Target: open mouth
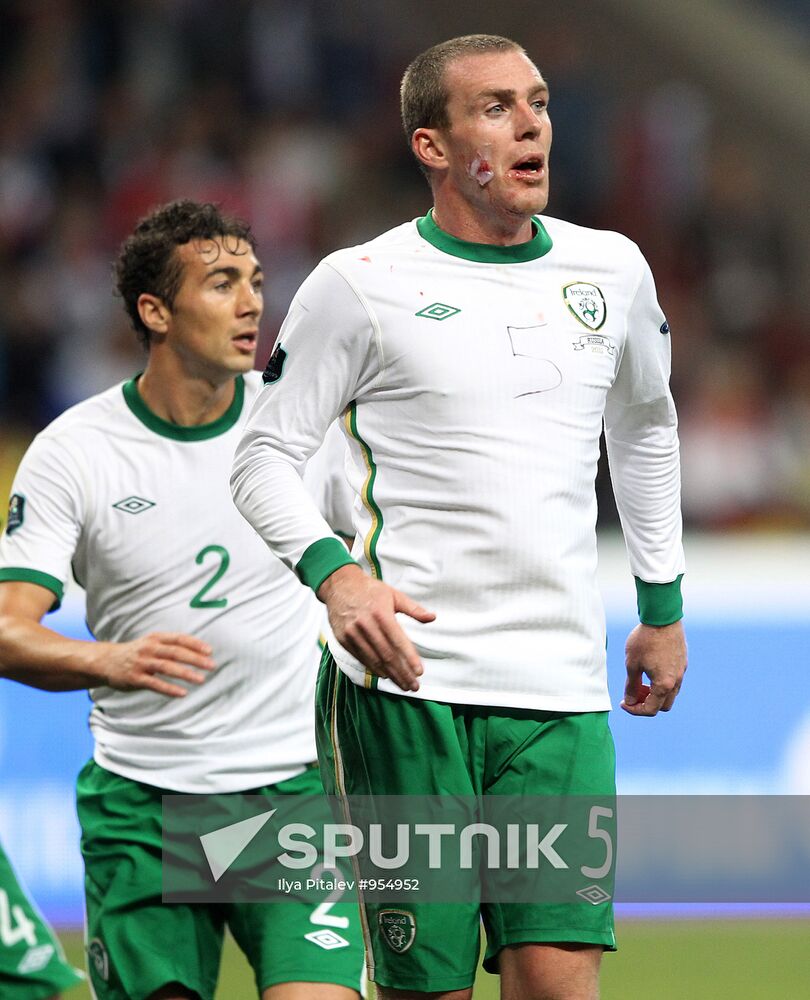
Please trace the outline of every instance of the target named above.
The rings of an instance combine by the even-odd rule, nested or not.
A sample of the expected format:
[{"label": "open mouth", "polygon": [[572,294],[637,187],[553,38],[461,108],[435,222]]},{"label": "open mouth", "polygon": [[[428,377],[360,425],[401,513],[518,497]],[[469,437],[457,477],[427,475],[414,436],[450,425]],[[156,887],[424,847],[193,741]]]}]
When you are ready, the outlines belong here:
[{"label": "open mouth", "polygon": [[543,154],[529,154],[514,163],[508,173],[524,178],[538,178],[543,175],[545,166],[545,158]]},{"label": "open mouth", "polygon": [[249,332],[251,333],[245,333],[232,338],[234,344],[242,350],[255,350],[257,343],[258,337],[257,333]]}]

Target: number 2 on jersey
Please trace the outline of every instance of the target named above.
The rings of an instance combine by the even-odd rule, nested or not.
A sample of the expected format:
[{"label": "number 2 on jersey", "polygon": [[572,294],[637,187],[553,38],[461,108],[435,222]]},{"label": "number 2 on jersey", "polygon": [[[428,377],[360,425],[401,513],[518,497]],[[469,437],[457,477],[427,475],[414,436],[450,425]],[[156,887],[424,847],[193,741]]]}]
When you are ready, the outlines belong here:
[{"label": "number 2 on jersey", "polygon": [[227,598],[207,599],[206,596],[225,574],[230,564],[230,556],[227,550],[219,545],[208,545],[198,553],[195,560],[198,565],[202,565],[208,555],[211,554],[219,558],[219,564],[210,578],[190,601],[190,608],[223,608],[227,606]]}]

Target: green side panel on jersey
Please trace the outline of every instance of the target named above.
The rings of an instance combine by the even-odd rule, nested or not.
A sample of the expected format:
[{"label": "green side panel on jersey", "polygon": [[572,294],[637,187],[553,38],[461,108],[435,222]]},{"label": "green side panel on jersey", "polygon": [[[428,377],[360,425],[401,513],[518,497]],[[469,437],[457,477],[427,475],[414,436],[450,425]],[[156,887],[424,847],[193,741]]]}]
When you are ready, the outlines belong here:
[{"label": "green side panel on jersey", "polygon": [[64,592],[64,585],[55,577],[46,573],[26,568],[7,567],[0,569],[0,582],[20,582],[36,584],[52,592],[55,596],[55,601],[49,611],[56,611],[61,604]]},{"label": "green side panel on jersey", "polygon": [[534,236],[528,242],[510,246],[499,246],[491,244],[482,244],[465,241],[451,235],[439,228],[433,217],[432,208],[427,215],[417,220],[417,228],[421,237],[438,249],[453,256],[476,262],[506,264],[523,263],[535,260],[545,255],[552,247],[552,240],[539,218],[533,217]]},{"label": "green side panel on jersey", "polygon": [[191,426],[177,425],[163,419],[151,411],[142,398],[137,386],[139,375],[123,384],[122,389],[124,398],[130,410],[147,428],[160,435],[177,441],[190,442],[208,440],[224,433],[231,429],[239,418],[244,402],[244,380],[241,375],[236,377],[235,382],[233,399],[227,410],[216,420],[207,424]]},{"label": "green side panel on jersey", "polygon": [[682,573],[673,582],[664,584],[647,583],[635,576],[635,581],[637,593],[639,618],[642,623],[654,626],[663,626],[671,624],[683,618],[683,604],[681,592]]},{"label": "green side panel on jersey", "polygon": [[325,579],[338,569],[346,565],[356,565],[346,548],[336,537],[326,537],[311,544],[305,551],[295,568],[298,575],[302,582],[314,591],[318,589]]},{"label": "green side panel on jersey", "polygon": [[364,550],[371,569],[372,575],[377,579],[382,579],[382,571],[376,552],[378,540],[383,526],[383,515],[373,495],[374,486],[376,479],[377,469],[370,446],[363,439],[358,432],[357,423],[356,402],[352,401],[346,414],[345,423],[348,432],[360,445],[366,465],[368,474],[361,492],[361,498],[372,519],[371,528],[364,540]]}]

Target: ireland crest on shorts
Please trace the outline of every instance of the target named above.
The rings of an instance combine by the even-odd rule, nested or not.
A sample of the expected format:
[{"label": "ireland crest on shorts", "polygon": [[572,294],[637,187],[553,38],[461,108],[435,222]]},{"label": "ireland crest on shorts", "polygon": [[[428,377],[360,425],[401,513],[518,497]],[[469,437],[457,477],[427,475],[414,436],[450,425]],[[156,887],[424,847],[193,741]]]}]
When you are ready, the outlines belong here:
[{"label": "ireland crest on shorts", "polygon": [[563,297],[569,309],[580,322],[591,330],[597,330],[604,324],[606,317],[606,304],[601,291],[598,286],[584,282],[574,282],[563,287]]},{"label": "ireland crest on shorts", "polygon": [[99,978],[106,983],[109,979],[109,957],[106,949],[102,941],[98,938],[93,938],[87,946],[87,951],[90,962]]},{"label": "ireland crest on shorts", "polygon": [[415,938],[416,930],[416,923],[413,914],[407,911],[395,909],[388,909],[379,911],[378,918],[379,929],[386,944],[396,953],[405,953],[411,946]]}]

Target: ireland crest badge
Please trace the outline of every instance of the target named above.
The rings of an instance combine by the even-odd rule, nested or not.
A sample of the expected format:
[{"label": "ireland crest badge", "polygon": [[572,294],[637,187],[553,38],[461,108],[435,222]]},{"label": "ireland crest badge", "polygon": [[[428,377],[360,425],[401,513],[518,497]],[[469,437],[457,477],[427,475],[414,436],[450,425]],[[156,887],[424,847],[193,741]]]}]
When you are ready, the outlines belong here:
[{"label": "ireland crest badge", "polygon": [[606,320],[606,304],[600,288],[594,284],[583,282],[574,282],[563,287],[563,297],[570,311],[583,325],[592,330],[599,330]]},{"label": "ireland crest badge", "polygon": [[379,911],[378,918],[379,929],[386,944],[396,953],[404,953],[412,946],[416,933],[416,923],[413,914],[407,911],[395,909],[388,909]]}]

